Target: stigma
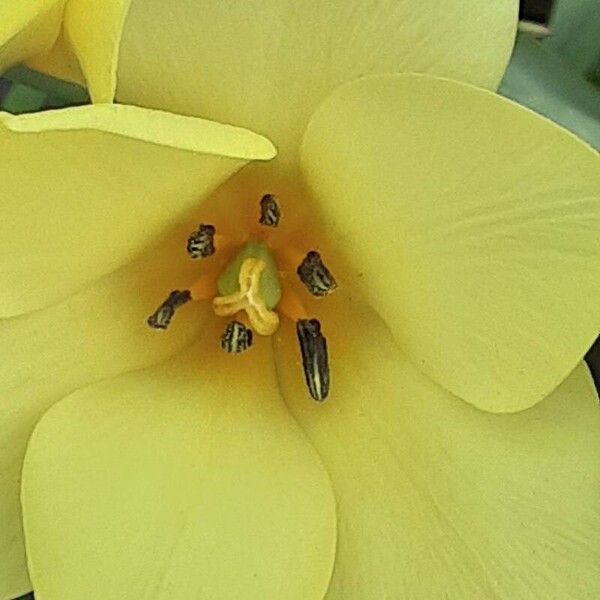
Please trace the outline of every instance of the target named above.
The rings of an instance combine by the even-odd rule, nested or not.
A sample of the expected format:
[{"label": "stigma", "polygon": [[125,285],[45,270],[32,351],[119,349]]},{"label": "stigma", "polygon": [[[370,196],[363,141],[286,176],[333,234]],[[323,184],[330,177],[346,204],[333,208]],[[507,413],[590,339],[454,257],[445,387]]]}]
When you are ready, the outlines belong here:
[{"label": "stigma", "polygon": [[[247,256],[240,265],[238,276],[238,290],[226,295],[218,296],[213,299],[213,308],[216,315],[221,317],[232,316],[242,311],[246,314],[252,328],[257,334],[264,336],[273,335],[279,327],[279,315],[269,308],[274,308],[273,301],[267,306],[268,295],[262,288],[261,284],[264,274],[267,269],[267,263],[259,258]],[[223,284],[218,287],[227,289],[227,284]],[[224,280],[228,280],[229,276],[226,271]],[[241,251],[246,254],[246,247]]]}]

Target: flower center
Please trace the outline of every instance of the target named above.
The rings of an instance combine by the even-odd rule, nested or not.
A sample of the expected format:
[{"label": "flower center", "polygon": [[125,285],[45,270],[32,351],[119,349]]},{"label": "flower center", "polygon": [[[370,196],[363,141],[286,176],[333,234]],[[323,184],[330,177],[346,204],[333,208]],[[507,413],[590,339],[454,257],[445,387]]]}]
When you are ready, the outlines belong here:
[{"label": "flower center", "polygon": [[[234,355],[249,350],[253,343],[253,333],[263,336],[271,336],[279,329],[281,315],[295,322],[297,336],[307,390],[314,400],[323,401],[328,396],[330,380],[327,341],[321,330],[321,324],[316,318],[309,318],[302,299],[289,285],[283,285],[278,265],[269,242],[269,235],[258,233],[256,238],[245,242],[224,268],[218,272],[207,270],[189,289],[172,291],[167,298],[147,320],[149,326],[155,329],[167,329],[176,311],[190,301],[211,301],[215,316],[234,319],[228,322],[221,336],[220,345],[223,350]],[[314,249],[304,252],[285,242],[276,248],[279,256],[294,264],[295,274],[311,296],[322,299],[337,288],[336,280],[323,262],[319,253]],[[192,259],[206,259],[214,255],[221,246],[231,245],[231,241],[218,233],[215,225],[202,224],[188,237],[187,252]],[[260,226],[271,231],[279,226],[281,214],[277,198],[268,193],[260,200]]]}]

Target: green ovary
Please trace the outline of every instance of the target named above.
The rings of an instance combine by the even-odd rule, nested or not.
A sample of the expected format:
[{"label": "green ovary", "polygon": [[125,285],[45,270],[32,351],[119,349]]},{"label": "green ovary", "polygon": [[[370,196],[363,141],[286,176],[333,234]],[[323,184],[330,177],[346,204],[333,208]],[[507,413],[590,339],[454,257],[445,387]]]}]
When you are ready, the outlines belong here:
[{"label": "green ovary", "polygon": [[228,296],[234,294],[239,291],[239,275],[242,264],[248,258],[254,258],[264,262],[265,268],[261,275],[259,287],[261,295],[264,300],[266,308],[273,310],[279,303],[281,296],[281,286],[276,263],[268,246],[263,241],[250,241],[244,245],[220,276],[217,283],[218,291],[221,296]]}]

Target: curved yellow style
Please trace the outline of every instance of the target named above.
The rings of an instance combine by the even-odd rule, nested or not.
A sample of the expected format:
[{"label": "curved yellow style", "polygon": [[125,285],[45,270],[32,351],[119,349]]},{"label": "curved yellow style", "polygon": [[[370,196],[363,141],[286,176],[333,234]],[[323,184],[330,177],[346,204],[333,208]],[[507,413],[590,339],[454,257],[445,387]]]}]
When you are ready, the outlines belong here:
[{"label": "curved yellow style", "polygon": [[0,74],[11,66],[50,49],[59,35],[65,0],[6,0],[0,4]]},{"label": "curved yellow style", "polygon": [[397,343],[417,367],[458,396],[483,409],[498,412],[516,411],[532,406],[552,391],[575,367],[594,340],[599,329],[600,265],[600,156],[576,137],[533,113],[488,92],[459,83],[422,76],[389,76],[363,78],[336,91],[313,116],[303,143],[303,171],[325,218],[326,231],[354,269],[352,285],[357,285],[390,326]]},{"label": "curved yellow style", "polygon": [[255,343],[250,353],[233,358],[217,350],[222,322],[209,329],[203,341],[162,366],[126,375],[79,391],[50,410],[35,429],[25,460],[22,497],[30,572],[36,593],[44,600],[103,600],[107,598],[169,600],[176,598],[221,598],[315,600],[323,598],[330,578],[336,544],[335,505],[329,479],[319,459],[279,397],[270,343],[264,338]]},{"label": "curved yellow style", "polygon": [[429,381],[398,351],[383,322],[353,298],[349,301],[337,294],[324,303],[320,316],[329,344],[332,384],[337,392],[322,406],[307,401],[301,373],[288,367],[298,358],[292,325],[286,322],[274,348],[282,391],[289,408],[321,456],[332,479],[338,510],[338,544],[334,573],[326,600],[370,600],[376,598],[534,600],[584,600],[600,595],[600,463],[600,407],[588,370],[581,364],[547,399],[528,411],[509,415],[495,415],[476,410]]},{"label": "curved yellow style", "polygon": [[29,437],[42,414],[57,401],[73,391],[91,382],[162,361],[193,341],[213,314],[209,307],[190,302],[171,325],[168,335],[158,335],[145,324],[148,313],[163,299],[165,292],[173,286],[182,288],[197,276],[198,265],[192,261],[182,261],[181,256],[188,234],[196,226],[195,219],[169,235],[168,241],[144,253],[140,258],[54,306],[12,319],[0,320],[0,347],[4,349],[0,368],[0,516],[0,599],[11,600],[31,590],[31,584],[28,577],[21,521],[20,491],[22,462]]},{"label": "curved yellow style", "polygon": [[320,0],[249,0],[242,2],[204,1],[200,9],[197,0],[180,0],[171,4],[160,0],[133,0],[126,20],[121,42],[117,95],[119,101],[201,116],[249,128],[272,139],[279,150],[279,163],[293,168],[296,150],[306,123],[319,102],[339,84],[370,73],[415,71],[450,77],[491,88],[498,84],[509,59],[517,23],[518,2],[514,0],[483,2],[476,0],[446,0],[442,8],[437,0],[406,2],[391,0],[324,2]]},{"label": "curved yellow style", "polygon": [[0,316],[18,314],[43,307],[80,288],[94,279],[125,263],[161,236],[193,208],[198,207],[206,196],[250,160],[271,159],[276,154],[270,141],[248,131],[212,122],[129,106],[95,105],[16,117],[0,113],[0,142],[3,158],[0,168],[4,198],[0,232]]}]

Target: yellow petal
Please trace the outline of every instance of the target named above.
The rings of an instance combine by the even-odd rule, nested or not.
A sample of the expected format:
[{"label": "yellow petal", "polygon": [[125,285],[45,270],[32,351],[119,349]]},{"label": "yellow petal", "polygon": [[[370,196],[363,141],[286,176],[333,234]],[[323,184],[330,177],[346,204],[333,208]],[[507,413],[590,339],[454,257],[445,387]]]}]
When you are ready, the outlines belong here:
[{"label": "yellow petal", "polygon": [[113,101],[116,85],[116,76],[119,47],[123,26],[131,0],[69,0],[65,9],[64,28],[65,36],[78,59],[82,70],[85,76],[92,101],[99,103]]},{"label": "yellow petal", "polygon": [[27,441],[41,415],[55,402],[83,385],[161,361],[191,342],[212,312],[208,305],[191,304],[179,310],[167,333],[151,331],[146,324],[146,318],[173,288],[183,289],[198,276],[198,264],[181,258],[187,235],[197,224],[189,223],[169,236],[169,241],[146,253],[138,260],[120,269],[77,294],[49,308],[16,318],[0,321],[0,346],[3,350],[0,366],[0,512],[0,596],[2,600],[15,598],[31,589],[27,571],[21,522],[20,491],[21,469]]},{"label": "yellow petal", "polygon": [[0,142],[3,158],[0,168],[4,201],[0,230],[0,315],[18,314],[45,306],[128,261],[200,203],[209,193],[250,160],[271,158],[275,152],[269,141],[248,131],[201,120],[128,106],[98,105],[19,116],[0,114]]},{"label": "yellow petal", "polygon": [[30,67],[56,77],[82,84],[88,88],[92,101],[98,103],[109,103],[113,101],[116,87],[116,74],[120,40],[130,0],[68,0],[64,13],[61,34],[50,50],[34,57],[27,62]]},{"label": "yellow petal", "polygon": [[30,568],[35,591],[44,600],[104,599],[108,598],[169,600],[177,598],[321,600],[327,588],[335,550],[335,508],[328,476],[316,454],[279,397],[270,341],[262,338],[244,355],[232,356],[220,351],[218,337],[225,323],[220,321],[201,343],[164,366],[123,376],[82,390],[58,404],[41,420],[30,442],[24,468],[23,495],[24,519]]},{"label": "yellow petal", "polygon": [[317,0],[250,0],[243,2],[206,1],[199,10],[196,0],[187,0],[170,3],[159,0],[133,0],[122,37],[119,63],[117,97],[121,101],[201,116],[246,127],[270,137],[278,148],[280,157],[291,162],[305,125],[316,106],[335,86],[365,74],[401,71],[425,72],[454,78],[493,88],[499,83],[511,52],[517,20],[517,0],[480,1],[476,0],[446,0],[442,10],[437,0],[415,2],[346,0],[325,2]]},{"label": "yellow petal", "polygon": [[76,83],[84,87],[88,86],[86,82],[77,58],[66,40],[63,31],[49,51],[34,57],[26,61],[27,66],[36,71],[48,74],[59,79]]},{"label": "yellow petal", "polygon": [[332,296],[322,303],[321,324],[328,339],[331,364],[331,392],[326,404],[313,403],[307,396],[300,373],[294,366],[300,357],[293,339],[293,326],[286,326],[275,349],[283,394],[292,412],[320,454],[332,479],[338,510],[338,550],[328,600],[416,599],[581,600],[600,596],[600,435],[600,408],[586,367],[582,365],[549,397],[533,409],[509,416],[484,413],[457,399],[419,373],[407,359],[400,355],[383,323],[353,300],[349,305]]},{"label": "yellow petal", "polygon": [[6,0],[0,4],[0,74],[9,67],[39,53],[46,51],[53,45],[59,34],[65,0]]},{"label": "yellow petal", "polygon": [[458,83],[421,76],[390,76],[360,80],[335,92],[314,115],[306,134],[303,155],[304,172],[321,206],[328,232],[356,269],[347,283],[361,287],[372,306],[385,318],[398,344],[419,367],[450,391],[481,408],[501,412],[519,410],[534,405],[554,389],[579,362],[597,334],[599,322],[600,270],[600,163],[599,155],[568,132],[496,95]]}]

